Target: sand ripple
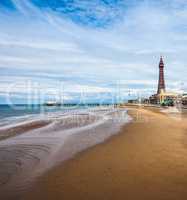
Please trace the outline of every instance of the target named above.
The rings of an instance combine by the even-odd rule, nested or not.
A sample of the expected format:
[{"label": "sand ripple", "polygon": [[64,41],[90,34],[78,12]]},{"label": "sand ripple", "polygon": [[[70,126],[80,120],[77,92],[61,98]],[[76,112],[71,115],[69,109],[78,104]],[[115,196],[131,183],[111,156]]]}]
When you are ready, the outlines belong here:
[{"label": "sand ripple", "polygon": [[0,128],[0,189],[1,194],[5,191],[10,191],[15,193],[28,187],[28,186],[32,180],[43,172],[59,162],[69,158],[78,152],[84,149],[103,141],[118,131],[121,125],[129,121],[129,118],[125,110],[119,109],[112,109],[107,108],[103,109],[94,109],[87,111],[78,112],[65,115],[61,115],[60,113],[45,117],[26,121],[10,126],[4,126]]}]

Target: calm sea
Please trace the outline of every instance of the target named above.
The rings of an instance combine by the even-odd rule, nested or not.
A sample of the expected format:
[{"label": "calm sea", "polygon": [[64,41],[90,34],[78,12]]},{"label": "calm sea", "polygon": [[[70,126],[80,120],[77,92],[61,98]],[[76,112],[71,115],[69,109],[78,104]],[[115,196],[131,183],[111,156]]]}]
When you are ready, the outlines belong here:
[{"label": "calm sea", "polygon": [[11,118],[14,117],[25,116],[39,114],[45,114],[53,112],[60,112],[58,111],[64,112],[68,112],[74,110],[86,109],[88,107],[86,106],[73,105],[71,106],[55,106],[49,107],[51,106],[37,105],[16,105],[12,106],[6,105],[0,105],[0,119],[3,119],[11,117]]}]

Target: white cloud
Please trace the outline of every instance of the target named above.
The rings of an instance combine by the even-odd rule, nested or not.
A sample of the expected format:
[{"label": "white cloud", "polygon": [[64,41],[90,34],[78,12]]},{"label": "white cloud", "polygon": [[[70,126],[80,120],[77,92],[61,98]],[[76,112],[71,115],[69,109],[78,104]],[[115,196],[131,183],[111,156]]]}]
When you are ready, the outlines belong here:
[{"label": "white cloud", "polygon": [[[53,11],[49,10],[42,11],[27,1],[13,0],[17,7],[24,15],[11,13],[7,14],[1,14],[0,25],[1,29],[0,38],[0,68],[14,69],[34,70],[47,75],[58,74],[58,82],[62,74],[62,81],[66,82],[69,86],[70,91],[83,90],[95,92],[107,92],[112,89],[108,86],[108,89],[99,83],[104,82],[106,86],[119,80],[126,81],[130,84],[142,84],[153,86],[157,83],[158,73],[158,63],[160,54],[163,54],[166,65],[166,74],[167,84],[187,81],[187,72],[186,67],[187,59],[186,55],[187,51],[187,27],[186,23],[187,15],[187,6],[180,7],[186,2],[181,0],[175,0],[171,1],[167,0],[150,3],[150,1],[140,1],[124,11],[125,1],[121,1],[121,6],[117,10],[113,7],[108,8],[97,1],[87,2],[77,1],[77,6],[87,10],[79,15],[87,15],[91,12],[99,18],[105,18],[109,13],[111,18],[119,17],[114,23],[104,28],[100,28],[78,25],[73,22],[62,15],[57,14]],[[43,80],[44,84],[48,86],[52,83],[47,79]],[[91,86],[90,80],[93,82]]]}]

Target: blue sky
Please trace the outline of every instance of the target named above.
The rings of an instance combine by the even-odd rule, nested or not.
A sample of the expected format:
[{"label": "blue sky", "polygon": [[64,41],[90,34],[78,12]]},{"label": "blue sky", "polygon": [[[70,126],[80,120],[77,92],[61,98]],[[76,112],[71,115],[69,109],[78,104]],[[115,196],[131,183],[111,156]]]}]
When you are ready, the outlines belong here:
[{"label": "blue sky", "polygon": [[185,0],[83,0],[0,0],[0,103],[5,103],[9,93],[13,102],[24,102],[29,93],[33,101],[37,102],[39,98],[45,98],[42,96],[47,96],[56,98],[63,89],[63,98],[67,101],[76,101],[83,98],[89,101],[107,100],[114,96],[120,96],[122,100],[143,95],[147,96],[156,91],[158,72],[158,64],[160,55],[163,55],[166,67],[166,82],[168,90],[180,91],[187,89],[186,83],[187,79],[187,4]]}]

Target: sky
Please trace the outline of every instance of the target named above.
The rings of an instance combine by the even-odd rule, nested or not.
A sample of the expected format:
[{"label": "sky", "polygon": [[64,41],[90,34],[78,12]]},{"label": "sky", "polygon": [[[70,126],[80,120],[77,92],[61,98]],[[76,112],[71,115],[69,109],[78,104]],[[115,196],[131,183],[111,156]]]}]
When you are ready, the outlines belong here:
[{"label": "sky", "polygon": [[165,75],[167,90],[172,91],[184,92],[187,91],[187,6],[186,0],[73,0],[0,0],[0,103],[29,103],[34,103],[59,98],[66,102],[76,102],[80,100],[84,102],[113,101],[121,101],[142,96],[147,97],[156,92],[157,88],[158,70],[158,65],[161,54],[165,64]]}]

